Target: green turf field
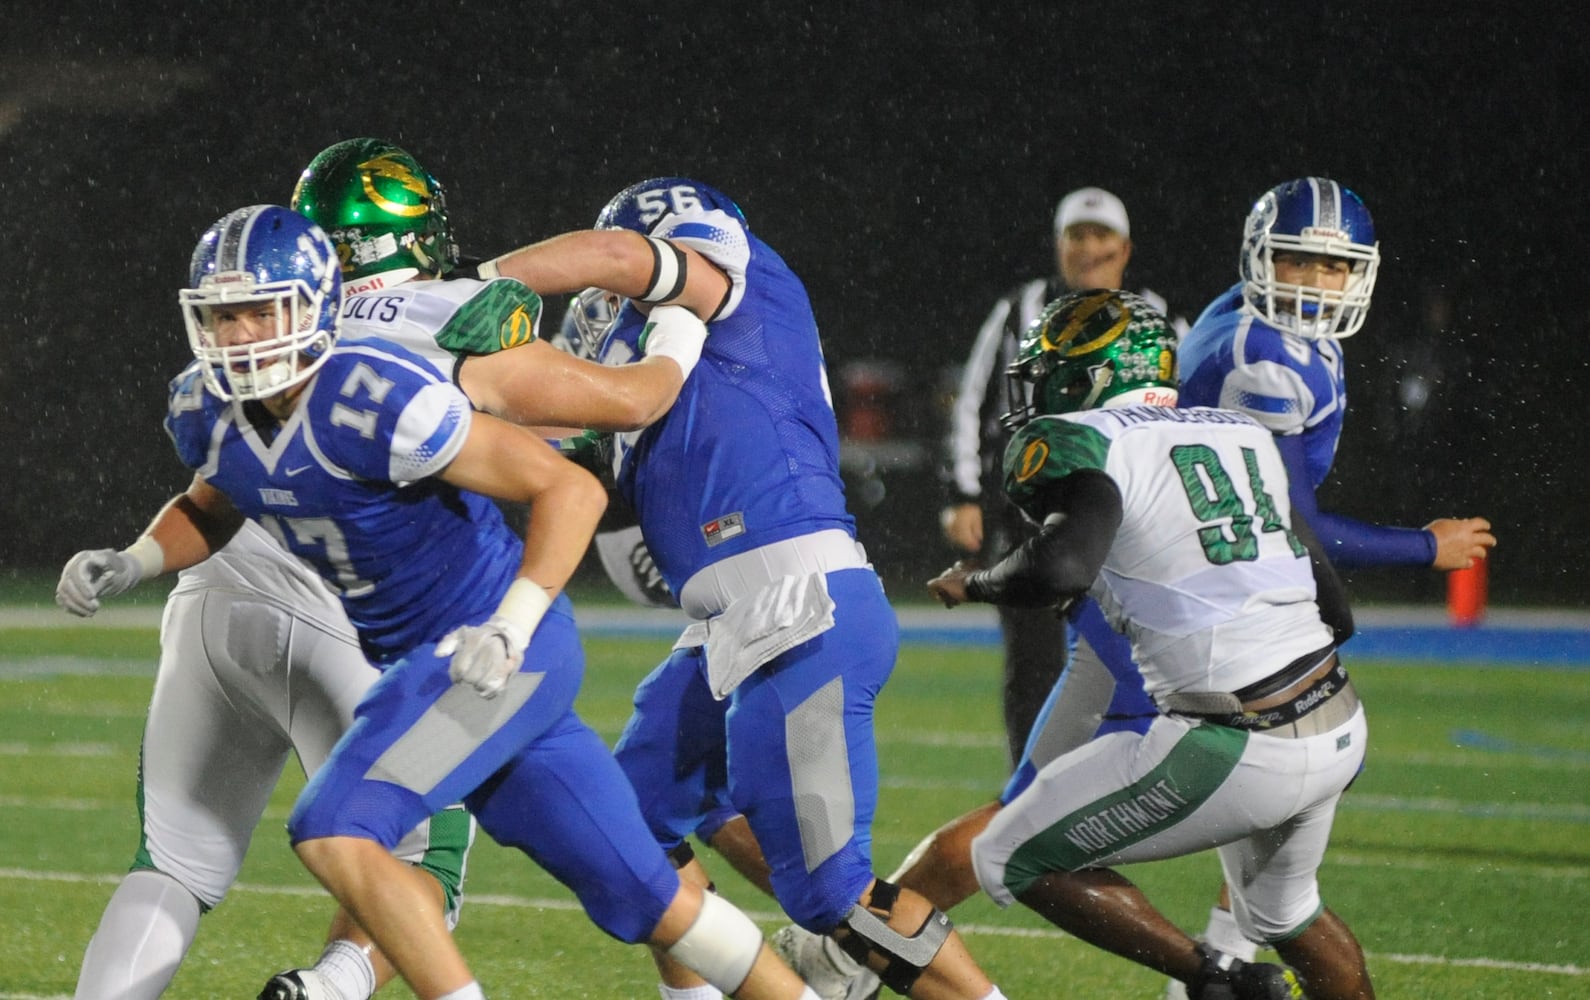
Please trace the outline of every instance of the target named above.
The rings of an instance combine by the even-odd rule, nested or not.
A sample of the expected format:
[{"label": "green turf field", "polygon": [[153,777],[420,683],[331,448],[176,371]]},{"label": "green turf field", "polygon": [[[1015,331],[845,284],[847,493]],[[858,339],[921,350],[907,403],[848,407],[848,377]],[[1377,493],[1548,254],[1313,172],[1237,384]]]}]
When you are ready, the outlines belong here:
[{"label": "green turf field", "polygon": [[[1371,713],[1370,767],[1345,801],[1322,879],[1327,902],[1353,926],[1366,950],[1382,999],[1590,997],[1590,734],[1590,674],[1581,669],[1535,670],[1348,661]],[[82,951],[136,843],[133,789],[141,727],[157,644],[150,628],[23,628],[0,630],[0,800],[5,813],[0,901],[0,1000],[70,997]],[[923,833],[994,794],[1003,776],[994,648],[907,646],[877,714],[885,788],[875,835],[879,868],[890,870]],[[483,840],[473,855],[460,941],[491,997],[656,997],[647,954],[609,940],[588,924],[568,893],[524,859]],[[302,776],[289,774],[259,832],[237,888],[202,924],[197,944],[168,995],[177,999],[250,998],[275,970],[314,958],[330,907],[288,849],[281,827]],[[978,898],[953,912],[972,950],[1011,998],[1158,998],[1161,979],[1059,934],[1025,910],[1002,911]],[[591,639],[582,714],[609,739],[617,734],[635,684],[665,650],[656,640]],[[1129,869],[1166,911],[1185,926],[1200,928],[1220,875],[1213,855]],[[717,864],[719,887],[773,930],[777,908]],[[412,996],[398,984],[381,995]]]}]

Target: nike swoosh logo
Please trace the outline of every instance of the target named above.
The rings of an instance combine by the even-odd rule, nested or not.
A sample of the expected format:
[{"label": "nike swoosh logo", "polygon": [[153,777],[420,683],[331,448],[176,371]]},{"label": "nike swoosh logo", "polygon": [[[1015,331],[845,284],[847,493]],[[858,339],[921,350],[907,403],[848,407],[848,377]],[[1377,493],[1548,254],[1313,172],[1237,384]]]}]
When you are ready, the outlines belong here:
[{"label": "nike swoosh logo", "polygon": [[313,467],[310,465],[306,465],[301,467],[286,469],[284,474],[289,477],[295,476]]}]

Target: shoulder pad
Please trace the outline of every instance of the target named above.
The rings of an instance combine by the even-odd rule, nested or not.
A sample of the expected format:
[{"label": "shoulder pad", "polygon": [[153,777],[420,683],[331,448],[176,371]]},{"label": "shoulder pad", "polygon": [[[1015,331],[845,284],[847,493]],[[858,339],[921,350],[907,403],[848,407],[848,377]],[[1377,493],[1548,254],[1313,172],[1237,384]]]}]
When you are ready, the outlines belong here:
[{"label": "shoulder pad", "polygon": [[1043,484],[1053,482],[1082,469],[1105,469],[1111,439],[1092,426],[1074,420],[1055,417],[1039,417],[1018,430],[1009,443],[1004,458],[1005,486],[1008,496],[1019,506]]},{"label": "shoulder pad", "polygon": [[481,289],[464,302],[435,335],[437,345],[453,353],[477,355],[493,353],[537,340],[542,307],[539,295],[514,278],[497,278],[483,284]]}]

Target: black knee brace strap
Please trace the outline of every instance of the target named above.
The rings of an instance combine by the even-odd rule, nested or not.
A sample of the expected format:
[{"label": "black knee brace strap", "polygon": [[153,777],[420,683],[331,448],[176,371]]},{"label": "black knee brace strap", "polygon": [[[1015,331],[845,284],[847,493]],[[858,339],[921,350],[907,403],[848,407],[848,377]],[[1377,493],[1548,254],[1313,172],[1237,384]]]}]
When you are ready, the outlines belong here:
[{"label": "black knee brace strap", "polygon": [[[910,936],[903,935],[888,926],[887,920],[897,902],[900,888],[879,878],[872,891],[870,908],[856,904],[840,925],[850,932],[835,940],[850,957],[865,966],[872,955],[884,959],[886,965],[878,974],[881,982],[897,993],[905,996],[941,949],[954,926],[948,916],[934,907],[920,927]],[[883,912],[882,918],[875,914],[874,909]]]},{"label": "black knee brace strap", "polygon": [[675,847],[666,853],[675,870],[681,869],[688,865],[695,857],[695,853],[688,840],[683,840]]},{"label": "black knee brace strap", "polygon": [[[683,869],[695,859],[695,853],[689,841],[681,841],[679,845],[667,852],[667,856],[676,871]],[[715,882],[709,880],[705,891],[716,892]]]}]

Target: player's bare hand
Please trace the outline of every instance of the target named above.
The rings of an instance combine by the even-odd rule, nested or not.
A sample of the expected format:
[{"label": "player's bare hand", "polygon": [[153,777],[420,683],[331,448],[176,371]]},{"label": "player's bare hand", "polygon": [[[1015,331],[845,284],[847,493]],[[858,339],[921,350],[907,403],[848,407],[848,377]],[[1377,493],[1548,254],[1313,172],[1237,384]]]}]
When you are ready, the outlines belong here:
[{"label": "player's bare hand", "polygon": [[930,594],[947,608],[952,608],[967,600],[965,580],[973,568],[964,561],[959,561],[951,567],[945,570],[927,583]]},{"label": "player's bare hand", "polygon": [[1476,517],[1472,518],[1443,518],[1431,522],[1424,527],[1435,535],[1438,550],[1432,567],[1438,570],[1455,570],[1468,568],[1476,560],[1486,558],[1489,551],[1497,542],[1490,530],[1491,526],[1488,520]]},{"label": "player's bare hand", "polygon": [[974,503],[960,503],[945,508],[941,511],[940,520],[944,536],[953,546],[962,551],[975,553],[981,549],[984,538],[984,527],[981,507]]}]

